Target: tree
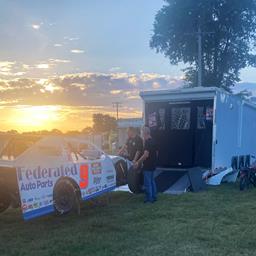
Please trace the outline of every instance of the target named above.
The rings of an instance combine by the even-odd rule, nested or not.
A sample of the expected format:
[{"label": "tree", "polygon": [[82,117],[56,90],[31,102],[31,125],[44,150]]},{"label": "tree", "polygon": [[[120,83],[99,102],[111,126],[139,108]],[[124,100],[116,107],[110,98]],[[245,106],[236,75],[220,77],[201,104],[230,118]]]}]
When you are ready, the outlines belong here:
[{"label": "tree", "polygon": [[117,126],[116,120],[115,118],[110,116],[106,114],[106,115],[98,113],[93,115],[93,131],[96,132],[110,132],[111,130],[115,130]]},{"label": "tree", "polygon": [[93,132],[93,128],[91,127],[86,127],[80,132],[83,134],[91,134]]},{"label": "tree", "polygon": [[198,60],[198,47],[197,34],[199,27],[202,32],[202,65],[203,69],[202,76],[202,82],[203,86],[214,86],[221,87],[229,91],[231,86],[239,81],[240,70],[248,66],[256,66],[256,54],[252,50],[256,43],[256,0],[179,0],[165,0],[166,3],[156,16],[154,24],[154,32],[150,42],[150,47],[158,52],[162,53],[169,58],[171,64],[177,64],[182,62],[190,67],[184,69],[187,82],[189,86],[197,86]]}]

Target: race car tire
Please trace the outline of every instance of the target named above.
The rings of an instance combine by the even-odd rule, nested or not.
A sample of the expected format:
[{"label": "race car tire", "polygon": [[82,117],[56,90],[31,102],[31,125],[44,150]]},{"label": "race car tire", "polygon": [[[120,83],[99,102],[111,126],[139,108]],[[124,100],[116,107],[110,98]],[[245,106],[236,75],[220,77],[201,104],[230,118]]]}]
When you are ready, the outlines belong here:
[{"label": "race car tire", "polygon": [[76,186],[68,179],[63,179],[56,183],[53,194],[53,199],[54,203],[55,211],[58,215],[61,215],[66,214],[70,212],[75,212],[80,213],[80,197]]},{"label": "race car tire", "polygon": [[2,184],[0,184],[0,213],[3,212],[8,209],[11,203],[11,196],[6,187]]},{"label": "race car tire", "polygon": [[116,174],[116,184],[117,186],[121,186],[127,184],[127,163],[122,159],[121,159],[117,161],[114,166],[115,166]]},{"label": "race car tire", "polygon": [[143,175],[141,170],[139,169],[135,169],[132,167],[131,167],[128,172],[127,177],[128,182],[128,186],[131,192],[135,194],[141,193],[143,192],[142,188],[143,184]]}]

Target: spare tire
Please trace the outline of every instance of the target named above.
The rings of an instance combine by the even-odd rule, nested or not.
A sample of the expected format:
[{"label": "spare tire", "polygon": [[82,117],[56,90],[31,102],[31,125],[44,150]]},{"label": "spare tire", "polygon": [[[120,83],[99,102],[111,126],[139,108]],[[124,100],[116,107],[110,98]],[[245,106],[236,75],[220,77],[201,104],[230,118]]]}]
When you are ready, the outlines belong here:
[{"label": "spare tire", "polygon": [[132,167],[131,167],[128,172],[127,177],[128,182],[128,186],[131,192],[136,194],[141,193],[143,192],[142,188],[143,184],[143,174],[141,170],[142,169],[136,169]]},{"label": "spare tire", "polygon": [[127,164],[125,160],[121,159],[117,161],[114,165],[116,172],[116,184],[117,186],[121,186],[127,184]]},{"label": "spare tire", "polygon": [[80,214],[80,195],[77,188],[70,179],[61,179],[61,180],[57,182],[54,188],[53,194],[53,198],[55,210],[57,214],[61,215],[66,214],[70,212],[75,211]]},{"label": "spare tire", "polygon": [[2,184],[0,184],[0,213],[6,211],[4,210],[8,209],[11,203],[11,196],[7,188]]}]

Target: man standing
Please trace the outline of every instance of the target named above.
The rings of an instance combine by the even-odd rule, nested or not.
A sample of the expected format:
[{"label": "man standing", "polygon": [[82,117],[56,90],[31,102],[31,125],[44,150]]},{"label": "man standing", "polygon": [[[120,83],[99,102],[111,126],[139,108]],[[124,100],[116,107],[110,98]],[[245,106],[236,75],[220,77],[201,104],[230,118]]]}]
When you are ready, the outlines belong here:
[{"label": "man standing", "polygon": [[144,203],[150,202],[152,203],[156,201],[157,191],[156,185],[154,177],[154,172],[156,168],[157,152],[156,145],[151,137],[150,133],[150,129],[147,127],[143,127],[142,131],[144,140],[144,152],[140,159],[135,163],[135,168],[141,165],[142,163],[142,167],[144,178],[144,183],[146,195]]},{"label": "man standing", "polygon": [[125,145],[123,146],[119,152],[120,155],[123,155],[126,150],[127,152],[127,156],[128,160],[135,162],[140,158],[143,152],[143,142],[142,138],[138,135],[136,129],[132,127],[129,127],[128,130],[128,138]]}]

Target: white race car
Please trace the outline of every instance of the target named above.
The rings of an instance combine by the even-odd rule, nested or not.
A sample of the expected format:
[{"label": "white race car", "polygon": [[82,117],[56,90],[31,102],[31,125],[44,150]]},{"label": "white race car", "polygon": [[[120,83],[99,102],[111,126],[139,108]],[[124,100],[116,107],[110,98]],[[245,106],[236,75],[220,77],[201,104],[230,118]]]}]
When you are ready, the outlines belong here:
[{"label": "white race car", "polygon": [[138,176],[132,170],[130,162],[119,156],[109,156],[95,146],[79,138],[73,138],[62,136],[51,136],[38,139],[34,137],[14,137],[10,139],[2,147],[0,158],[0,212],[4,211],[11,205],[14,207],[21,207],[24,219],[26,220],[47,214],[54,211],[60,214],[66,213],[73,210],[80,211],[80,202],[113,190],[118,186],[127,184],[127,180],[131,180],[129,186],[133,192],[137,192],[138,180]]}]

